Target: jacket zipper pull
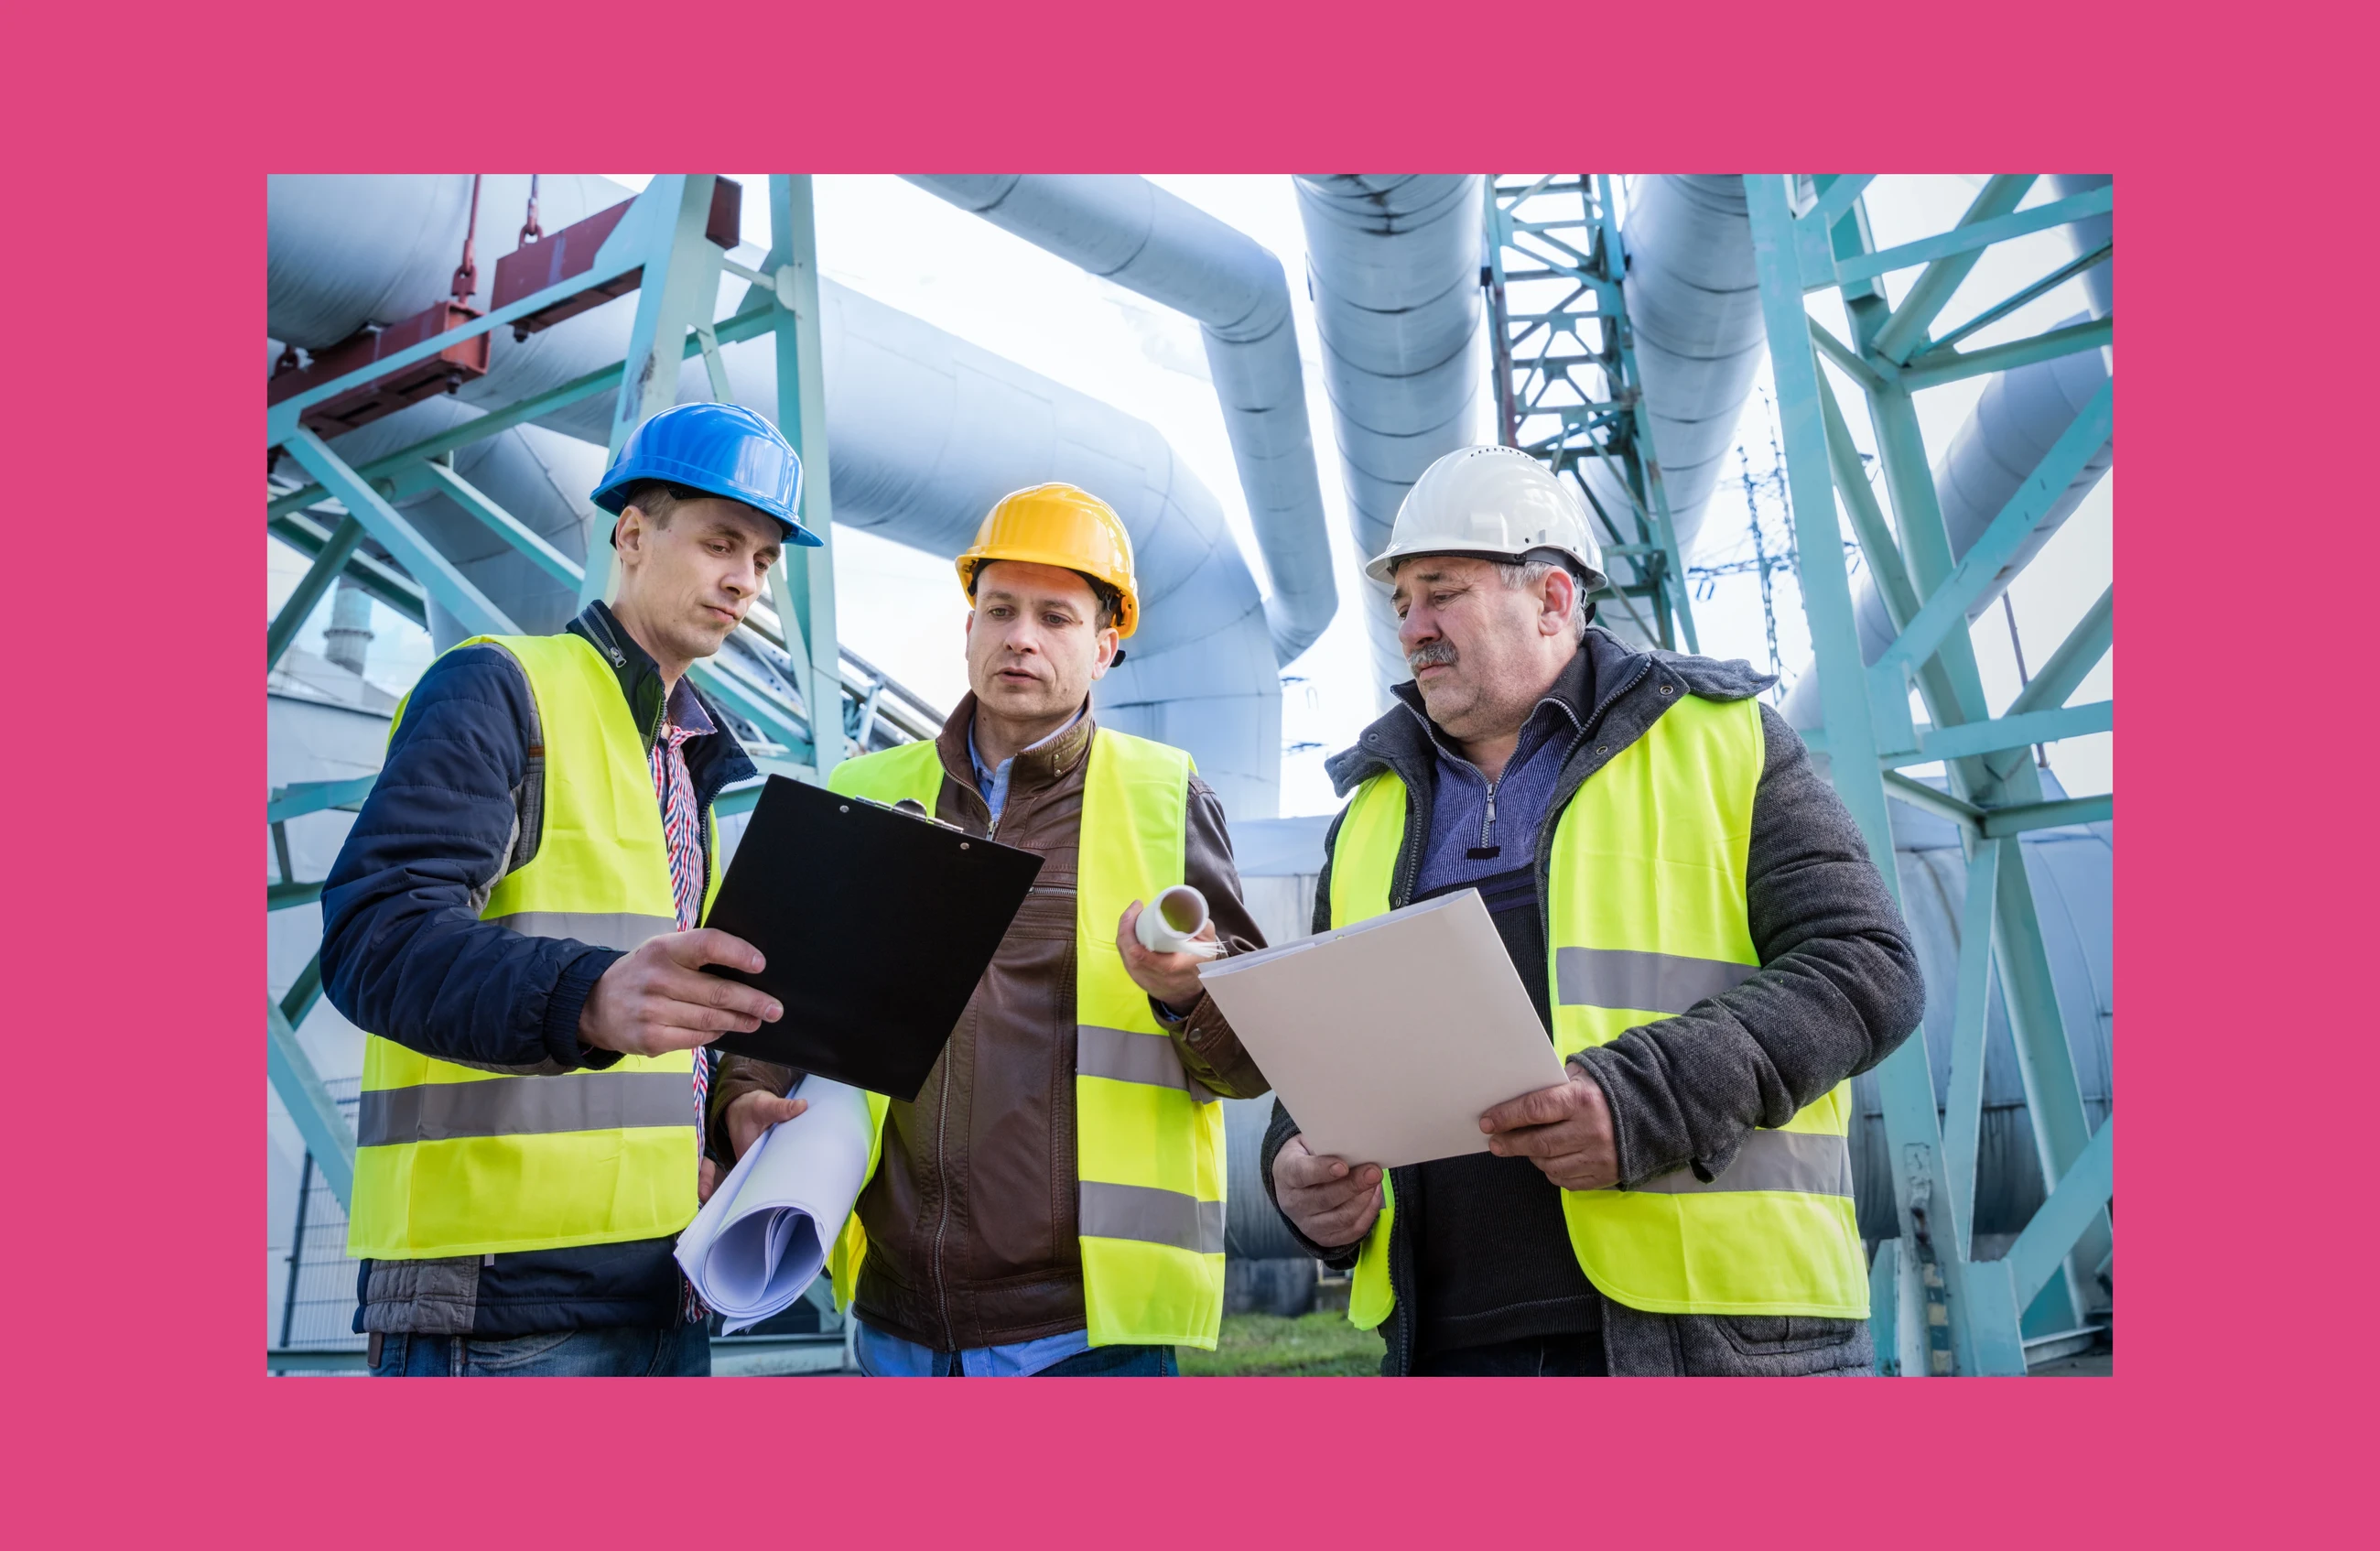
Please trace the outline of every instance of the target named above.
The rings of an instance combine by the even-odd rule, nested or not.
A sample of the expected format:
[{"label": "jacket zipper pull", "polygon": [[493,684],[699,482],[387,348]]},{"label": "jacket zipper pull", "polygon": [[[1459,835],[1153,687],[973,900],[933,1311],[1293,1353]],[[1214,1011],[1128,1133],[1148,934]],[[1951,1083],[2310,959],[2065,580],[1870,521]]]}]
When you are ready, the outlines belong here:
[{"label": "jacket zipper pull", "polygon": [[1488,782],[1486,786],[1486,803],[1481,843],[1465,853],[1468,860],[1491,860],[1500,855],[1500,846],[1494,841],[1493,832],[1495,822],[1495,796],[1499,782]]}]

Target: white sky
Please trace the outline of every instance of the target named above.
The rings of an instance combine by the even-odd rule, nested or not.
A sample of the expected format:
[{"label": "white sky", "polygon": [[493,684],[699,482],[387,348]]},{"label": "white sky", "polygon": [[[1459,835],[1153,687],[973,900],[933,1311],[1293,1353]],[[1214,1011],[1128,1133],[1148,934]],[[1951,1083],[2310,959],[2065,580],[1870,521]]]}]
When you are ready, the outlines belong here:
[{"label": "white sky", "polygon": [[[820,263],[824,275],[1156,425],[1221,504],[1256,576],[1264,577],[1196,325],[890,176],[820,176],[817,180]],[[1304,235],[1288,176],[1174,176],[1153,180],[1270,248],[1288,270],[1342,606],[1325,635],[1284,671],[1282,813],[1335,811],[1321,760],[1349,743],[1376,712],[1362,639],[1356,559],[1347,534],[1338,458],[1305,275]],[[945,708],[965,690],[959,633],[965,606],[948,562],[853,530],[835,534],[840,631],[851,647]],[[2103,482],[2010,590],[2028,666],[2037,669],[2112,577],[2112,475]],[[1983,180],[1978,177],[1883,176],[1864,195],[1876,241],[1886,247],[1951,226]],[[1746,575],[1716,580],[1694,605],[1703,652],[1769,665],[1756,578]],[[2070,253],[2061,234],[2049,231],[1990,248],[1942,316],[1951,325],[2062,263]],[[428,636],[377,605],[370,676],[401,690],[429,660]],[[1713,495],[1693,565],[1748,556],[1747,506],[1740,480],[1729,478]],[[1972,630],[1987,698],[1998,711],[2020,687],[2006,621],[1997,605]],[[2054,745],[2051,766],[2071,794],[2111,790],[2112,734]],[[1938,458],[1989,380],[1981,378],[1921,393],[1917,401],[1928,448]],[[2084,308],[2080,282],[2071,282],[1968,341],[1972,347],[2022,336]],[[1792,579],[1779,577],[1774,597],[1781,667],[1790,679],[1808,659],[1807,631]],[[1765,361],[1738,434],[1756,481],[1773,469]],[[268,612],[287,596],[305,568],[294,552],[268,539]],[[747,236],[766,245],[765,177],[735,174],[746,188]],[[2072,697],[2080,704],[2112,694],[2112,653]],[[1874,450],[1858,396],[1837,384],[1856,439]],[[319,653],[328,597],[298,640]],[[1840,306],[1822,296],[1813,308],[1841,336]],[[1917,272],[1887,279],[1895,301]],[[1781,508],[1770,504],[1767,531],[1781,534]],[[2046,179],[2026,202],[2049,198]]]}]

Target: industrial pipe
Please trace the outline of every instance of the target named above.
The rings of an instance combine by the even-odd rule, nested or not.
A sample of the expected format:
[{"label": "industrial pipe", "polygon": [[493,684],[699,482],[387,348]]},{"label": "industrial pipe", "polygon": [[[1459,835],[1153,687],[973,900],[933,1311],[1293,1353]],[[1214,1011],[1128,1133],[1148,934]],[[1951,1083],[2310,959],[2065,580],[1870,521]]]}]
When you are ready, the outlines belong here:
[{"label": "industrial pipe", "polygon": [[1284,666],[1312,643],[1333,616],[1338,603],[1285,275],[1278,258],[1253,239],[1142,177],[1119,175],[908,176],[907,181],[1097,275],[1198,320],[1248,511],[1272,583],[1266,607],[1276,660]]},{"label": "industrial pipe", "polygon": [[[1476,175],[1300,175],[1295,179],[1307,246],[1309,280],[1347,499],[1349,526],[1360,557],[1367,559],[1386,549],[1398,507],[1411,484],[1436,458],[1478,440],[1487,362],[1478,276],[1484,178]],[[1409,678],[1387,586],[1362,580],[1367,641],[1378,690]]]}]

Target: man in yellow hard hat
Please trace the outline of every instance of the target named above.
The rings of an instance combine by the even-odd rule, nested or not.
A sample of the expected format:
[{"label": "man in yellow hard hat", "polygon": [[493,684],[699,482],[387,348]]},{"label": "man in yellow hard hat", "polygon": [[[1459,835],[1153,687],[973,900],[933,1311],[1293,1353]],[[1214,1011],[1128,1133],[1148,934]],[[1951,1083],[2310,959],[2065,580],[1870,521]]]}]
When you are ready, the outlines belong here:
[{"label": "man in yellow hard hat", "polygon": [[[1206,897],[1211,920],[1197,936],[1238,953],[1264,946],[1241,897],[1220,805],[1183,751],[1096,726],[1088,698],[1139,622],[1131,542],[1114,510],[1083,489],[1054,482],[1013,493],[994,505],[956,569],[972,605],[965,642],[970,690],[936,739],[839,764],[833,789],[889,803],[912,799],[945,823],[1044,856],[1044,867],[914,1104],[874,1097],[880,1153],[833,1262],[837,1301],[856,1313],[861,1366],[878,1375],[1173,1374],[1175,1346],[1215,1347],[1223,1300],[1224,1130],[1219,1097],[1261,1096],[1269,1085],[1196,979],[1196,954],[1149,952],[1134,930],[1144,903],[1184,881]],[[765,1129],[797,1072],[728,1056],[712,1089],[711,1132],[716,1155],[731,1161]]]}]

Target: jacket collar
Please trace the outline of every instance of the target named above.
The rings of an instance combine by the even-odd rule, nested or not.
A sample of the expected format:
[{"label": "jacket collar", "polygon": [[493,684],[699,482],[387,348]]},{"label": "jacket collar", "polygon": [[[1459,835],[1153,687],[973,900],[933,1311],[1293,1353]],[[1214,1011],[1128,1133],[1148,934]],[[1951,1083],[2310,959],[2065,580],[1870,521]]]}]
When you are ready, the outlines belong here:
[{"label": "jacket collar", "polygon": [[[1081,714],[1066,731],[1050,742],[1015,755],[1010,773],[1009,797],[1012,802],[1018,794],[1044,788],[1071,773],[1086,756],[1096,732],[1096,719],[1087,703]],[[949,715],[936,740],[944,773],[969,791],[979,793],[970,741],[978,700],[971,690]]]},{"label": "jacket collar", "polygon": [[[601,599],[589,603],[565,628],[593,645],[613,670],[646,752],[650,755],[665,712],[668,696],[656,662],[634,639]],[[698,805],[706,805],[723,787],[756,776],[759,773],[736,739],[722,708],[689,682],[688,689],[718,730],[713,735],[687,740],[686,754]]]},{"label": "jacket collar", "polygon": [[[1612,714],[1614,705],[1661,693],[1659,685],[1712,701],[1734,701],[1756,695],[1776,682],[1774,676],[1759,674],[1742,660],[1722,660],[1636,647],[1600,627],[1590,626],[1576,654],[1545,698],[1560,702],[1590,731]],[[1325,767],[1342,799],[1378,770],[1394,769],[1411,788],[1422,780],[1435,752],[1417,687],[1410,680],[1390,689],[1400,703],[1366,728],[1355,744],[1327,760]],[[1658,699],[1642,708],[1650,714],[1618,718],[1630,743],[1652,724],[1665,702]]]}]

